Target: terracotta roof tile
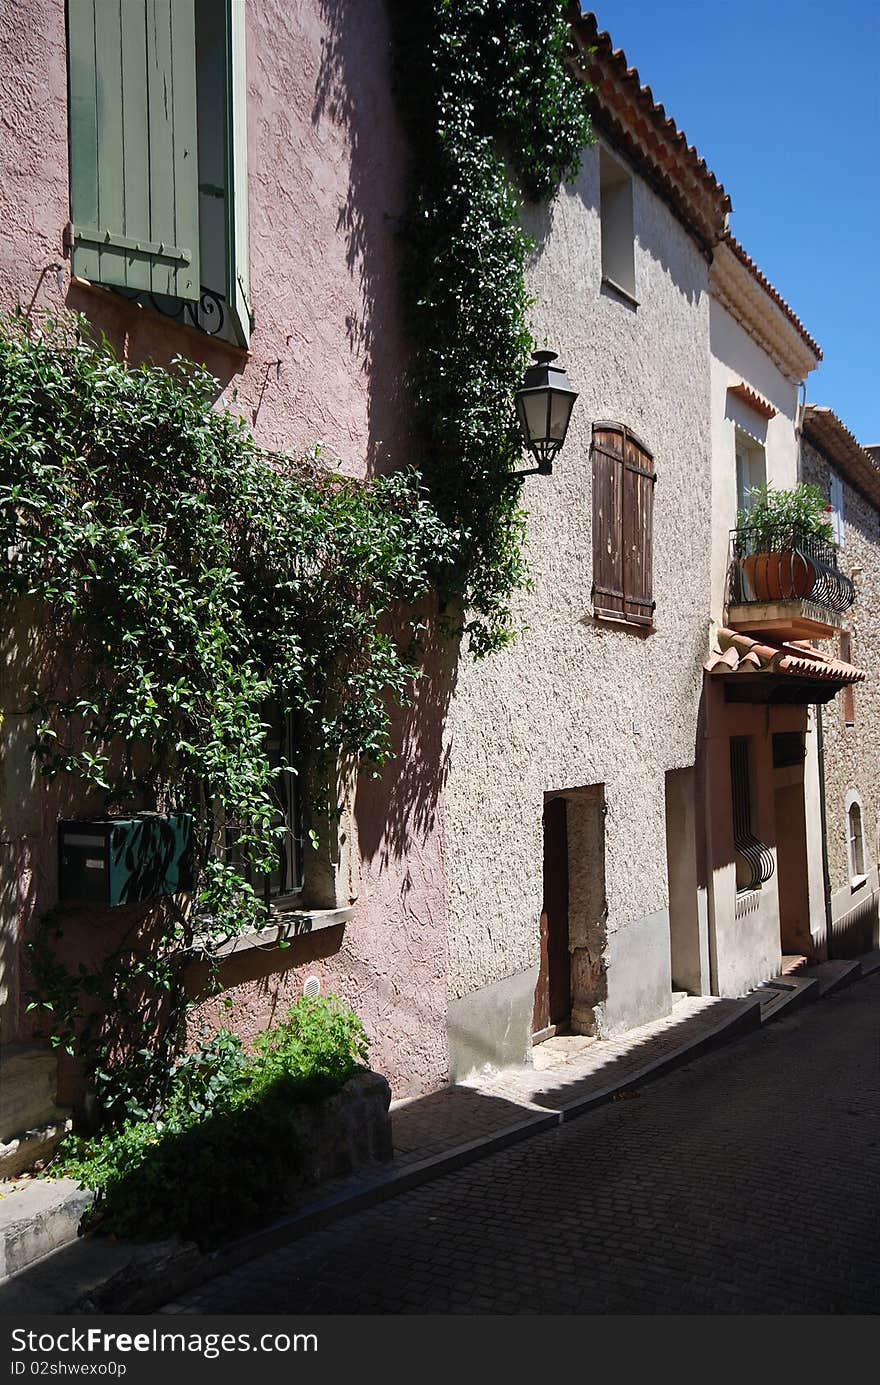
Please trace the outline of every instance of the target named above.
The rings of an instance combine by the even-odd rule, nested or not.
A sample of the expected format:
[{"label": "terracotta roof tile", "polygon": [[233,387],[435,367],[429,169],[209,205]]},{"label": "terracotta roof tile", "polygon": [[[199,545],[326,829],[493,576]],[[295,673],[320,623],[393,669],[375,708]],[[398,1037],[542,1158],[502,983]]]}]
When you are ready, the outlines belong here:
[{"label": "terracotta roof tile", "polygon": [[755,412],[766,419],[776,416],[777,410],[770,402],[744,382],[728,387],[728,393],[740,399]]},{"label": "terracotta roof tile", "polygon": [[780,674],[820,681],[833,681],[842,686],[858,683],[867,679],[864,671],[827,655],[802,642],[777,644],[757,640],[734,630],[721,627],[717,633],[717,646],[710,654],[704,665],[707,673],[726,676],[732,673],[756,673]]},{"label": "terracotta roof tile", "polygon": [[822,352],[820,347],[791,308],[732,234],[728,231],[725,238],[734,255],[783,312],[798,332],[803,340],[819,361],[822,359]]},{"label": "terracotta roof tile", "polygon": [[612,137],[649,166],[660,189],[708,248],[725,232],[726,216],[732,207],[729,196],[694,146],[654,98],[651,88],[642,83],[637,69],[630,66],[622,49],[615,49],[608,33],[599,29],[595,13],[581,13],[579,3],[571,3],[567,13],[579,51],[578,68],[593,88],[594,116],[609,124]]},{"label": "terracotta roof tile", "polygon": [[831,465],[880,509],[880,461],[870,449],[863,448],[851,432],[830,408],[807,403],[803,413],[802,427],[804,438],[821,451]]}]

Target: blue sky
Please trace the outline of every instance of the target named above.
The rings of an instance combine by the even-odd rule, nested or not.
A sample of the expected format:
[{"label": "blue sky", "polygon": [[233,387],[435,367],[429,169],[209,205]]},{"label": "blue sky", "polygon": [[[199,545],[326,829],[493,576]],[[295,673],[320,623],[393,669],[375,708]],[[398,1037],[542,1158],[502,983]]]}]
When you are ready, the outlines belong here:
[{"label": "blue sky", "polygon": [[731,230],[823,348],[824,360],[806,381],[809,400],[832,407],[863,444],[880,442],[880,0],[735,0],[596,0],[593,11],[613,40],[729,192],[733,205]]}]

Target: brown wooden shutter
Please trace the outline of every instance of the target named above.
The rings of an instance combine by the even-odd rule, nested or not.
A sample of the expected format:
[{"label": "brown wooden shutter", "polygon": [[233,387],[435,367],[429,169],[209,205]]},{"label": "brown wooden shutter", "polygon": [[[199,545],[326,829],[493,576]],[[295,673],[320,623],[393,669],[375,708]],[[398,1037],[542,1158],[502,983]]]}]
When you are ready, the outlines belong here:
[{"label": "brown wooden shutter", "polygon": [[592,596],[595,615],[618,617],[624,613],[624,599],[622,570],[623,540],[623,432],[613,425],[596,424],[593,430],[592,452],[593,510],[593,585]]},{"label": "brown wooden shutter", "polygon": [[637,623],[649,625],[653,623],[652,574],[653,498],[656,479],[650,453],[627,432],[624,437],[623,529],[623,573],[624,611],[627,618]]},{"label": "brown wooden shutter", "polygon": [[[854,689],[851,684],[843,688],[841,694],[841,708],[842,718],[845,725],[855,725],[855,715]],[[851,638],[850,632],[840,631],[840,659],[849,665],[852,661]]]},{"label": "brown wooden shutter", "polygon": [[653,624],[652,571],[653,491],[656,478],[650,453],[625,427],[611,423],[596,423],[593,430],[593,606],[595,615],[625,620],[644,625]]}]

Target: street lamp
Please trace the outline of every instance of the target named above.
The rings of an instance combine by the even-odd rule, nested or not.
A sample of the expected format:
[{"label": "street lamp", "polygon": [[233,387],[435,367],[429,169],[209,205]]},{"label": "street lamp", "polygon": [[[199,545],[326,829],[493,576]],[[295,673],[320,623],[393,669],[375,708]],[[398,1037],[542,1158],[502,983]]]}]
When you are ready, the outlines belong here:
[{"label": "street lamp", "polygon": [[557,353],[545,350],[533,352],[534,363],[527,368],[522,386],[516,391],[515,403],[525,445],[535,457],[538,466],[528,471],[513,473],[518,476],[533,474],[551,474],[553,459],[565,440],[574,403],[578,395],[571,388],[563,366],[553,364],[557,359]]}]

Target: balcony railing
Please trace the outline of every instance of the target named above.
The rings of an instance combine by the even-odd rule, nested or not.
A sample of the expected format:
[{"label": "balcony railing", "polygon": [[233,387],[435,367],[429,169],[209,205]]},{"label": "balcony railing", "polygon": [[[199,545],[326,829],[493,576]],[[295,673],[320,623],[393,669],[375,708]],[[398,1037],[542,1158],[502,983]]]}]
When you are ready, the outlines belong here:
[{"label": "balcony railing", "polygon": [[852,580],[838,569],[837,551],[834,545],[788,524],[781,524],[773,529],[765,525],[739,528],[731,531],[728,591],[728,605],[806,601],[839,614],[849,609],[854,604],[855,592]]}]

